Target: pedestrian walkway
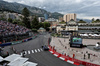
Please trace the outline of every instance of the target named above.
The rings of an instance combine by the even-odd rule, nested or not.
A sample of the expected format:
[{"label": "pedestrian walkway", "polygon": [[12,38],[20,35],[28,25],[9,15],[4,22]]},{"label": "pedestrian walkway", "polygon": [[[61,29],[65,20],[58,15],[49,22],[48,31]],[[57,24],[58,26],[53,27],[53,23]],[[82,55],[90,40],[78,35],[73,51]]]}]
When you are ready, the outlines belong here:
[{"label": "pedestrian walkway", "polygon": [[[75,58],[83,61],[90,62],[90,63],[99,64],[100,65],[100,52],[96,52],[87,48],[71,48],[69,44],[69,39],[68,38],[57,38],[57,37],[52,37],[52,40],[51,43],[49,44],[54,47],[55,50],[60,53],[63,54],[69,55],[70,57],[73,57],[73,54],[75,54]],[[86,41],[83,41],[83,44],[87,45],[92,44],[92,45],[94,44],[95,45],[96,42],[98,42],[99,40],[95,40],[95,42],[93,42],[94,40],[93,39],[87,39],[87,40],[85,39]],[[90,54],[90,58],[89,58],[89,54]],[[84,59],[84,56],[85,56],[85,59]],[[91,42],[92,42],[92,43]]]},{"label": "pedestrian walkway", "polygon": [[24,52],[24,55],[28,55],[31,54],[42,52],[44,50],[41,48],[37,49],[24,51],[22,52],[20,54],[22,57],[23,53]]}]

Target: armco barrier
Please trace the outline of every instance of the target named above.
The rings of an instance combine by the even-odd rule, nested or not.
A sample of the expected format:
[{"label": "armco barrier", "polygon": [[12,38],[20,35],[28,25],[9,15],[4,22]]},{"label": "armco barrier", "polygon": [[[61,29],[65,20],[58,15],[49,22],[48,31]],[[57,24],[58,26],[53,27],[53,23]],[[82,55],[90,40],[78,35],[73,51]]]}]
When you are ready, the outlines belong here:
[{"label": "armco barrier", "polygon": [[81,64],[87,66],[100,66],[100,65],[95,64],[83,61],[73,58],[72,58],[68,56],[63,55],[53,50],[52,46],[50,46],[49,42],[50,43],[48,39],[48,43],[49,50],[52,54],[61,59],[68,62],[73,64],[76,65],[80,65]]},{"label": "armco barrier", "polygon": [[0,44],[1,47],[11,45],[20,43],[28,41],[33,39],[37,37],[38,35],[33,36],[35,37],[31,37],[23,40],[17,41],[6,43]]},{"label": "armco barrier", "polygon": [[0,44],[1,47],[11,45],[13,43],[2,43],[4,44]]},{"label": "armco barrier", "polygon": [[22,41],[16,41],[11,43],[13,44],[11,45],[15,44],[22,43]]}]

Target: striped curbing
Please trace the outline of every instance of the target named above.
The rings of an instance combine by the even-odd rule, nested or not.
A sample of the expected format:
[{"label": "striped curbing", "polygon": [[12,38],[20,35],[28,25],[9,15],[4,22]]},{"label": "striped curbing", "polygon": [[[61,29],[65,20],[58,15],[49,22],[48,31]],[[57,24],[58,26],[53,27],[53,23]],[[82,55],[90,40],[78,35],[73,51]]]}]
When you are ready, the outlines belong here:
[{"label": "striped curbing", "polygon": [[77,63],[76,63],[70,60],[66,60],[66,59],[54,53],[53,51],[49,50],[50,52],[51,53],[55,56],[62,60],[66,61],[67,62],[78,66],[79,65],[81,64]]}]

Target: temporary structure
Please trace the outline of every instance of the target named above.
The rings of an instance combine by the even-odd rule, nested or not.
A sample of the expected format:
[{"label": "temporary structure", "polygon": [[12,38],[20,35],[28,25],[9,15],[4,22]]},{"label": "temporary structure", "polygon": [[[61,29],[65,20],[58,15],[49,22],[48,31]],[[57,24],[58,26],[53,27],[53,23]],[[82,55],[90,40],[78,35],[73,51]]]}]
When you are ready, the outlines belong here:
[{"label": "temporary structure", "polygon": [[0,62],[4,61],[3,60],[3,59],[0,55]]},{"label": "temporary structure", "polygon": [[27,62],[22,65],[25,66],[36,66],[37,64],[38,63],[28,62],[27,60]]},{"label": "temporary structure", "polygon": [[13,54],[3,59],[6,61],[12,62],[12,61],[16,60],[16,59],[21,57],[22,56],[17,54]]},{"label": "temporary structure", "polygon": [[22,66],[28,59],[29,58],[25,58],[19,57],[21,58],[17,58],[17,59],[13,61],[8,64],[10,66]]}]

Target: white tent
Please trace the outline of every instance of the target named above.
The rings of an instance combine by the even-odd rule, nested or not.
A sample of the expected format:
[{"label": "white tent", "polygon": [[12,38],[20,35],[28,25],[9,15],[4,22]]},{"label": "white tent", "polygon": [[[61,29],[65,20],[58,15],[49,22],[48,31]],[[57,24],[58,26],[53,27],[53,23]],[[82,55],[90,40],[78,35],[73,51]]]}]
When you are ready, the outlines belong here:
[{"label": "white tent", "polygon": [[0,55],[0,62],[4,60],[3,59]]},{"label": "white tent", "polygon": [[88,36],[88,34],[83,34],[83,36]]},{"label": "white tent", "polygon": [[38,63],[28,62],[27,60],[27,62],[22,65],[25,66],[36,66],[37,64]]},{"label": "white tent", "polygon": [[88,34],[91,36],[93,34]]},{"label": "white tent", "polygon": [[13,54],[3,59],[4,60],[11,62],[12,61],[16,60],[16,59],[21,57],[22,56],[17,54]]},{"label": "white tent", "polygon": [[94,36],[99,36],[96,34],[94,34]]},{"label": "white tent", "polygon": [[83,34],[80,34],[80,36],[83,36]]},{"label": "white tent", "polygon": [[97,36],[98,37],[100,35],[94,34],[90,36],[95,36],[93,37]]},{"label": "white tent", "polygon": [[7,65],[12,66],[22,66],[28,59],[29,58],[25,58],[19,57],[21,58],[18,58],[14,61],[11,62]]},{"label": "white tent", "polygon": [[100,45],[96,44],[96,48],[97,47]]},{"label": "white tent", "polygon": [[[10,63],[6,65],[11,66],[36,66],[38,64],[36,63],[28,62],[27,60],[29,59],[27,58],[20,57],[22,56],[17,54],[13,54],[9,56],[3,59],[3,60],[11,62]],[[2,59],[2,58],[1,57],[1,59]]]}]

